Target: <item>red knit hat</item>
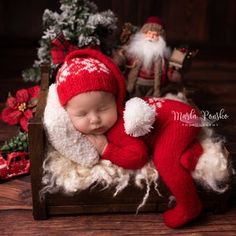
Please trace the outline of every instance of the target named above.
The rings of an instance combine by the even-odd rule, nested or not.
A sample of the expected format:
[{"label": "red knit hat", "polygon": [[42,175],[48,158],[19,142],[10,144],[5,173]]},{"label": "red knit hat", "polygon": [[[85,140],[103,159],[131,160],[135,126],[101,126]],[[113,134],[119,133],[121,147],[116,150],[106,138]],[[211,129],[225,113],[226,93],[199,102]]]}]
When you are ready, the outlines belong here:
[{"label": "red knit hat", "polygon": [[106,56],[99,51],[92,49],[82,49],[80,50],[76,50],[70,53],[65,59],[64,63],[58,72],[56,79],[57,83],[57,91],[60,102],[63,107],[72,97],[73,97],[81,93],[92,91],[102,91],[109,92],[115,95],[116,97],[118,109],[120,111],[122,110],[125,97],[125,80],[122,74],[115,64]]}]

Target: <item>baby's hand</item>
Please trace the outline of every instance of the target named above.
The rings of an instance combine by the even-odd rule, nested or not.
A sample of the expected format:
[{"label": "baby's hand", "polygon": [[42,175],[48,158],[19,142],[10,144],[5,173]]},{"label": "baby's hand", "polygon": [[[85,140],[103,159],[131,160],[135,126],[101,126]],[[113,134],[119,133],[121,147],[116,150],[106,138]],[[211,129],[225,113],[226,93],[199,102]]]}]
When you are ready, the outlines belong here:
[{"label": "baby's hand", "polygon": [[104,151],[106,146],[107,146],[108,142],[106,136],[102,134],[100,135],[94,135],[88,134],[90,135],[86,135],[86,136],[88,139],[93,145],[101,156],[103,152]]}]

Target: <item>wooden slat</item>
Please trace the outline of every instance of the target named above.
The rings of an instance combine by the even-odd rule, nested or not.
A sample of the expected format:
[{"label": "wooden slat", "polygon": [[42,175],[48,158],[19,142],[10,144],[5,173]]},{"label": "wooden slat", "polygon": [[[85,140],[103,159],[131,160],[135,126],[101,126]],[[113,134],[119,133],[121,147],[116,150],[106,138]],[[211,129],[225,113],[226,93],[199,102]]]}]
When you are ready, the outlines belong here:
[{"label": "wooden slat", "polygon": [[161,214],[155,213],[144,214],[144,213],[136,215],[132,214],[114,214],[78,216],[71,216],[53,217],[46,221],[32,221],[31,211],[7,211],[1,212],[0,230],[2,235],[77,235],[90,236],[94,235],[107,236],[117,235],[115,236],[132,235],[136,236],[139,235],[193,235],[203,236],[208,235],[231,236],[236,235],[236,209],[231,209],[227,214],[221,215],[213,215],[210,213],[203,214],[197,221],[177,230],[172,229],[165,226]]},{"label": "wooden slat", "polygon": [[35,116],[30,120],[29,125],[29,149],[31,177],[32,193],[33,203],[33,215],[35,219],[46,219],[47,217],[46,208],[46,204],[44,199],[42,200],[40,199],[39,192],[42,187],[41,183],[43,170],[42,169],[42,164],[46,153],[45,135],[42,120],[43,115],[47,97],[49,78],[49,69],[46,65],[41,68],[41,83],[39,99],[39,103],[37,104],[37,108]]},{"label": "wooden slat", "polygon": [[4,182],[0,184],[0,211],[2,210],[15,209],[32,209],[32,208],[31,187],[29,179],[31,179],[29,175],[25,176],[22,176],[11,180],[5,181]]}]

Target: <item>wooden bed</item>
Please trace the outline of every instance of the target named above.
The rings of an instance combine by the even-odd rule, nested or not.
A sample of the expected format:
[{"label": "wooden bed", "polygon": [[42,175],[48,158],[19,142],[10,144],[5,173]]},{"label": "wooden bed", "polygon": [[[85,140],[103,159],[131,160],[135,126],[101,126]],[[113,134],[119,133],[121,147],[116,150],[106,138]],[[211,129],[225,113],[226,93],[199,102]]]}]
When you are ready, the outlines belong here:
[{"label": "wooden bed", "polygon": [[[31,167],[32,205],[33,203],[33,215],[35,220],[41,220],[46,219],[50,216],[57,215],[103,213],[124,213],[131,212],[135,213],[138,206],[141,202],[145,193],[145,189],[141,190],[133,186],[129,186],[115,197],[113,197],[114,189],[110,189],[102,190],[102,188],[98,186],[95,188],[80,192],[73,196],[67,196],[62,193],[51,194],[47,194],[45,199],[40,201],[39,192],[42,187],[41,181],[42,177],[42,164],[44,160],[46,151],[47,141],[42,123],[42,119],[46,102],[50,78],[49,73],[50,67],[44,64],[41,69],[41,91],[36,113],[33,119],[31,119],[29,126],[29,151]],[[204,191],[199,185],[198,187],[199,193],[206,209],[216,212],[224,212],[227,208],[231,191],[225,193],[220,195],[212,192]],[[145,206],[141,208],[139,212],[158,212],[163,211],[169,207],[168,205],[170,193],[160,179],[159,188],[162,195],[161,198],[156,191],[152,190]]]}]

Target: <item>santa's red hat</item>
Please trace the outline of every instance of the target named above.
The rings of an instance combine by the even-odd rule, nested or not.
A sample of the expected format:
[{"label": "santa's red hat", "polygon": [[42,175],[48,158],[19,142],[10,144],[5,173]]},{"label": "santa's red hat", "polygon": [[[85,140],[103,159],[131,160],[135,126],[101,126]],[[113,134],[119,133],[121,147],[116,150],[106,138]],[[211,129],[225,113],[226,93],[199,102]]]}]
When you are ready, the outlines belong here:
[{"label": "santa's red hat", "polygon": [[154,31],[159,33],[157,34],[163,35],[164,33],[164,25],[162,19],[156,16],[152,16],[148,17],[144,24],[141,28],[140,31],[144,33],[146,33],[148,31]]},{"label": "santa's red hat", "polygon": [[157,24],[163,26],[163,22],[162,19],[156,16],[151,16],[149,17],[148,17],[145,23],[146,24]]},{"label": "santa's red hat", "polygon": [[79,50],[76,50],[70,53],[65,59],[64,63],[58,72],[56,79],[57,83],[57,91],[60,102],[63,107],[67,102],[73,97],[81,93],[89,92],[94,91],[103,91],[112,93],[116,96],[117,106],[119,111],[123,110],[122,109],[125,96],[125,80],[122,74],[116,65],[106,56],[97,50],[91,49],[83,49]]}]

